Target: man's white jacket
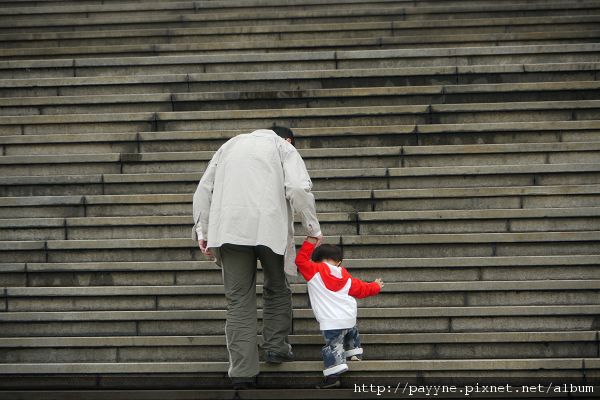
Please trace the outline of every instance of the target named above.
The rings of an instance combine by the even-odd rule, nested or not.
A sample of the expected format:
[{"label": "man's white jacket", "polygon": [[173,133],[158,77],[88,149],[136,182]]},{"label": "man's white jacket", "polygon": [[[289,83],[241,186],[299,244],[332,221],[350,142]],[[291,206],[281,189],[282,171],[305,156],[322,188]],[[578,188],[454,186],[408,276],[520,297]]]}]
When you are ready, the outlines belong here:
[{"label": "man's white jacket", "polygon": [[226,243],[251,246],[262,245],[269,247],[274,253],[285,255],[285,272],[290,275],[296,275],[293,219],[294,211],[300,214],[302,224],[309,236],[319,236],[321,232],[316,213],[314,197],[311,192],[312,184],[304,163],[296,148],[271,130],[257,130],[251,133],[239,135],[231,139],[221,146],[212,158],[201,179],[193,198],[193,210],[194,226],[191,237],[195,240],[206,239],[208,248],[216,248]]}]

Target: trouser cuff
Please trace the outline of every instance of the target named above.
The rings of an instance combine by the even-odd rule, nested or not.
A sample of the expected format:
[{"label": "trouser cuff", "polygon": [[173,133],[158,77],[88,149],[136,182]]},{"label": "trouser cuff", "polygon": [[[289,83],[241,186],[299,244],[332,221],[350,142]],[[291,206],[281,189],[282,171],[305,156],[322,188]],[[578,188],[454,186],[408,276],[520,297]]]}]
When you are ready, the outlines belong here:
[{"label": "trouser cuff", "polygon": [[344,357],[351,357],[351,356],[363,354],[363,349],[359,347],[354,349],[348,350],[344,352]]},{"label": "trouser cuff", "polygon": [[348,367],[346,363],[336,365],[326,369],[323,372],[324,376],[328,376],[336,374],[339,374],[348,370]]}]

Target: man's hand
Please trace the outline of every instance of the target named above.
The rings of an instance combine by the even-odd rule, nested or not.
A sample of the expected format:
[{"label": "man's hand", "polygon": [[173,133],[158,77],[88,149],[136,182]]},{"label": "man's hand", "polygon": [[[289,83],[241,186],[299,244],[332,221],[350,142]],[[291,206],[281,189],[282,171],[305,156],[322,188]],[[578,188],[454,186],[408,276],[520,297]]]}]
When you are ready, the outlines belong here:
[{"label": "man's hand", "polygon": [[383,288],[384,286],[384,284],[382,280],[380,279],[382,278],[378,278],[373,282],[377,284],[378,284],[380,288]]},{"label": "man's hand", "polygon": [[204,255],[212,258],[214,255],[207,247],[207,241],[203,239],[198,241],[200,250],[201,250]]},{"label": "man's hand", "polygon": [[317,237],[309,236],[307,236],[307,241],[313,244],[315,244],[315,247],[317,247],[321,244],[323,240],[323,236],[321,235]]}]

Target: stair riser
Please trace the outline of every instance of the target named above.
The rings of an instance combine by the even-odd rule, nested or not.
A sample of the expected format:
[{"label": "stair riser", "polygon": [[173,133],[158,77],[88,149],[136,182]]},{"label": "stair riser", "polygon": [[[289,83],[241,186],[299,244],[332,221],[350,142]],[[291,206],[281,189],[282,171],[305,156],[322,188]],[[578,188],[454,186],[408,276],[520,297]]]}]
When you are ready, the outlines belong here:
[{"label": "stair riser", "polygon": [[[123,104],[84,105],[86,106],[77,105],[71,106],[67,105],[63,105],[36,107],[27,106],[21,107],[4,107],[0,108],[0,116],[38,115],[82,114],[94,114],[107,113],[130,112],[134,113],[151,112],[167,112],[174,111],[170,102],[159,103],[159,102],[153,103]],[[195,109],[200,110],[201,108]]]},{"label": "stair riser", "polygon": [[[28,272],[26,277],[23,273],[15,274],[0,274],[0,285],[5,286],[57,287],[72,286],[128,286],[149,285],[153,286],[176,285],[219,285],[223,283],[221,270],[215,268],[214,270],[180,271],[158,271],[154,272],[146,271],[102,271],[89,272],[85,271],[63,272]],[[411,268],[403,269],[381,268],[359,268],[351,267],[353,276],[365,280],[373,280],[373,277],[380,277],[385,281],[467,281],[478,280],[481,273],[478,268]],[[566,269],[560,266],[563,276],[571,276],[575,279],[597,279],[600,274],[591,267],[574,267]],[[544,275],[539,275],[532,279],[545,279],[544,276],[553,277],[558,268],[549,267]],[[527,269],[526,267],[514,267],[510,276],[517,280],[520,268]],[[301,283],[306,282],[299,276],[289,279],[291,283]],[[257,273],[257,283],[262,285],[263,279],[260,269]],[[10,283],[20,283],[15,285]]]},{"label": "stair riser", "polygon": [[[385,269],[373,268],[364,269],[356,268],[351,268],[353,276],[365,280],[371,280],[375,277],[380,277],[385,281],[393,282],[446,281],[503,280],[581,279],[585,280],[600,279],[600,271],[594,266],[539,266],[529,267],[523,266],[501,267],[428,268],[424,267],[420,268]],[[0,274],[0,285],[5,287],[24,286],[40,287],[57,286],[129,286],[148,285],[152,286],[175,285],[187,285],[222,284],[222,278],[220,270],[203,270],[172,272],[168,271],[96,272],[28,272],[27,276],[22,273],[6,273]],[[260,270],[257,275],[257,282],[262,284],[262,275]],[[291,280],[296,283],[303,282],[302,278],[298,277]]]},{"label": "stair riser", "polygon": [[[560,164],[573,163],[595,163],[600,162],[600,151],[584,151],[580,152],[568,152],[480,154],[451,155],[445,154],[423,155],[392,155],[362,156],[330,158],[303,158],[309,171],[312,169],[383,168],[415,167],[467,166],[494,165]],[[102,162],[35,164],[0,164],[0,174],[7,176],[33,176],[111,174],[166,173],[196,172],[205,170],[209,160],[200,161],[144,161],[132,163],[126,162]]]},{"label": "stair riser", "polygon": [[[537,331],[592,330],[594,317],[590,316],[562,315],[558,316],[479,317],[391,318],[362,318],[358,325],[361,333],[414,333],[437,332],[478,332],[511,331],[520,332]],[[41,336],[64,337],[75,336],[174,335],[224,335],[224,320],[184,320],[170,321],[93,321],[77,322],[70,321],[58,322],[11,322],[3,323],[3,328],[0,337],[24,337]],[[295,319],[293,334],[314,334],[320,332],[315,319]],[[258,329],[261,333],[261,324],[259,320]]]},{"label": "stair riser", "polygon": [[[444,198],[408,199],[389,199],[381,198],[373,202],[369,199],[349,200],[317,200],[317,211],[322,212],[384,211],[405,210],[464,210],[475,209],[528,208],[579,207],[592,207],[597,206],[600,199],[599,195],[587,195],[513,196]],[[78,206],[12,207],[0,207],[0,218],[25,218],[40,217],[44,218],[81,217],[86,215],[91,217],[161,215],[168,215],[191,216],[191,203],[135,204],[128,205],[118,204]]]},{"label": "stair riser", "polygon": [[[523,290],[522,291],[462,292],[388,293],[382,293],[376,298],[369,298],[359,301],[360,307],[365,308],[428,307],[496,306],[545,305],[553,305],[600,304],[600,291],[595,290],[533,291]],[[166,310],[220,310],[228,308],[224,294],[204,295],[199,293],[195,296],[143,296],[71,297],[7,297],[6,304],[8,312],[24,312],[47,311],[53,312],[76,311],[123,311],[132,310],[143,311]],[[310,308],[308,294],[294,294],[292,304],[294,308]],[[262,296],[258,295],[257,306],[262,307]]]},{"label": "stair riser", "polygon": [[[527,242],[520,243],[430,244],[353,246],[344,246],[345,258],[368,258],[379,257],[390,258],[455,257],[473,257],[512,256],[519,255],[530,256],[587,254],[591,255],[600,254],[600,248],[597,242]],[[3,251],[3,262],[90,262],[94,261],[111,262],[126,261],[130,262],[149,261],[178,261],[205,260],[198,249],[190,246],[189,249],[156,248],[140,249],[76,250],[68,251],[54,250],[46,252],[39,250],[20,251],[12,250]]]},{"label": "stair riser", "polygon": [[160,112],[181,111],[210,111],[250,109],[289,108],[313,108],[375,106],[404,105],[471,103],[543,101],[594,100],[600,98],[600,91],[595,89],[588,90],[566,90],[550,92],[525,92],[503,93],[472,94],[424,96],[417,95],[332,98],[310,98],[298,99],[274,98],[267,100],[206,101],[136,103],[90,105],[14,106],[0,108],[0,116],[37,115],[51,115],[72,114]]},{"label": "stair riser", "polygon": [[415,36],[478,35],[499,35],[507,33],[546,32],[551,28],[552,32],[593,30],[597,28],[597,22],[583,22],[577,23],[558,22],[554,24],[503,25],[450,27],[441,26],[434,28],[425,27],[421,28],[406,28],[399,25],[392,32],[391,28],[375,27],[368,29],[352,29],[329,31],[308,31],[301,32],[256,33],[238,34],[231,33],[213,34],[192,34],[167,36],[141,32],[139,36],[131,36],[96,38],[77,38],[76,36],[64,37],[60,39],[42,39],[38,38],[34,40],[13,38],[1,41],[5,49],[67,47],[84,47],[111,46],[161,44],[178,44],[228,42],[238,42],[242,43],[255,42],[271,42],[275,40],[287,41],[292,40],[339,39],[385,37],[397,36],[402,37]]},{"label": "stair riser", "polygon": [[[299,8],[311,14],[317,14],[317,18],[321,17],[318,12],[325,13],[335,7],[354,14],[360,14],[369,9],[381,9],[399,5],[388,1],[365,2],[343,3],[330,3],[320,4],[316,3],[302,4],[279,4],[275,7],[262,4],[238,4],[233,8],[229,7],[225,8],[220,5],[216,7],[201,6],[196,9],[195,5],[187,3],[184,7],[163,7],[159,10],[140,7],[133,9],[121,9],[113,7],[109,8],[94,6],[81,10],[77,9],[71,10],[65,8],[64,3],[59,7],[49,7],[45,2],[43,6],[48,12],[43,13],[31,13],[23,12],[5,16],[0,22],[23,21],[30,21],[40,25],[47,21],[44,17],[50,17],[54,20],[79,20],[87,18],[112,19],[120,19],[125,13],[135,19],[199,14],[209,16],[220,15],[224,21],[232,19],[242,19],[247,15],[252,23],[252,15],[271,14],[276,10],[283,17],[294,17]],[[448,6],[448,3],[436,3],[427,2],[418,4],[422,7],[433,7]],[[451,2],[451,5],[472,8],[473,2]],[[497,3],[485,1],[476,5],[483,8],[496,5]],[[411,7],[409,16],[413,15],[415,10],[410,3],[400,4]],[[401,11],[396,11],[396,15],[403,15]],[[414,17],[427,15],[418,13]],[[443,9],[446,13],[448,8]]]},{"label": "stair riser", "polygon": [[[400,177],[340,178],[332,178],[328,180],[314,179],[314,190],[367,190],[436,188],[497,186],[498,187],[542,185],[587,185],[600,183],[600,173],[593,172],[576,174],[572,173],[544,174],[508,174],[486,175],[446,176]],[[62,185],[54,184],[25,185],[13,186],[4,185],[0,187],[0,195],[15,197],[34,195],[99,195],[103,194],[112,195],[137,194],[178,194],[194,193],[198,183],[154,182],[150,183],[107,183],[103,185],[99,183]]]},{"label": "stair riser", "polygon": [[[75,10],[67,11],[58,8],[52,9],[47,13],[41,14],[37,13],[10,15],[0,19],[0,22],[21,21],[29,21],[40,27],[50,17],[54,20],[69,20],[78,21],[86,18],[99,19],[121,19],[125,13],[135,19],[166,17],[172,18],[177,16],[198,14],[208,16],[221,15],[225,24],[229,20],[243,20],[247,15],[248,26],[258,22],[251,19],[253,15],[271,14],[275,11],[281,13],[281,17],[292,17],[299,6],[295,5],[280,4],[275,7],[257,5],[251,6],[246,6],[239,4],[234,8],[228,8],[218,7],[214,8],[202,7],[196,10],[194,6],[188,3],[186,7],[165,8],[158,10],[139,9],[133,10],[110,10],[94,7],[88,12]],[[395,4],[388,2],[362,2],[364,3],[338,4],[314,4],[301,5],[302,9],[312,14],[320,12],[324,13],[334,7],[342,7],[344,11],[351,11],[355,14],[360,14],[362,10],[371,8],[378,9],[389,7]],[[209,22],[215,22],[212,17]],[[316,18],[323,18],[317,14]]]},{"label": "stair riser", "polygon": [[[335,199],[323,199],[317,194],[317,212],[324,212],[383,211],[406,210],[482,209],[517,208],[597,207],[599,197],[597,194],[541,195],[533,195],[526,192],[521,196],[515,195],[471,197],[425,198],[412,198],[386,197],[383,193],[379,193],[376,200],[371,200],[367,197],[358,199],[346,199],[342,197]],[[113,204],[93,204],[73,206],[13,207],[0,209],[0,217],[4,218],[21,217],[81,217],[85,215],[92,217],[119,216],[165,215],[177,215],[190,216],[191,203],[167,203]]]},{"label": "stair riser", "polygon": [[[179,93],[191,92],[230,91],[285,91],[315,89],[363,87],[416,86],[468,84],[521,83],[579,81],[596,81],[597,70],[583,70],[581,71],[568,71],[513,73],[484,73],[442,74],[407,75],[403,74],[397,76],[338,78],[304,79],[291,79],[271,80],[190,82],[189,84],[182,82],[147,84],[117,84],[95,85],[80,85],[74,86],[61,84],[57,87],[48,86],[27,88],[19,87],[0,88],[0,97],[65,96],[120,94]],[[52,75],[47,77],[73,77],[75,72],[71,70],[53,69],[47,69]],[[29,72],[25,79],[31,79],[33,74],[40,70],[35,69]],[[3,70],[7,80],[13,70]]]},{"label": "stair riser", "polygon": [[[302,18],[281,16],[274,18],[259,15],[253,19],[237,19],[209,20],[185,22],[174,21],[166,22],[125,22],[106,24],[99,22],[94,23],[53,26],[37,26],[33,20],[27,27],[4,27],[0,33],[40,32],[104,30],[125,29],[129,30],[171,28],[195,28],[262,25],[311,24],[349,23],[360,22],[386,22],[400,19],[409,21],[448,19],[448,10],[444,8],[440,9],[439,13],[421,14],[405,14],[394,12],[385,14],[385,8],[378,8],[382,11],[381,15],[361,15],[360,10],[356,15],[324,16],[306,17]],[[497,11],[487,12],[479,11],[454,13],[451,17],[459,19],[534,17],[594,14],[598,12],[598,7],[590,7],[586,9],[525,10],[515,11]],[[155,14],[161,17],[162,11]],[[24,20],[29,21],[28,17]]]},{"label": "stair riser", "polygon": [[[364,344],[364,360],[379,360],[478,359],[493,358],[512,359],[529,358],[596,357],[596,347],[593,343],[583,342],[568,343],[560,342],[532,343],[500,343],[488,344],[482,343],[434,344],[430,343],[416,344]],[[153,362],[158,358],[165,362],[225,362],[229,359],[224,343],[220,346],[187,346],[177,347],[165,345],[160,347],[54,348],[34,348],[14,349],[6,348],[0,349],[0,363],[41,363],[64,362]],[[320,361],[321,343],[312,345],[293,344],[293,349],[296,359],[300,361]]]},{"label": "stair riser", "polygon": [[[321,222],[321,229],[329,235],[352,235],[357,233],[365,235],[400,234],[478,233],[483,232],[501,233],[506,232],[586,231],[591,231],[600,226],[600,217],[585,216],[577,218],[570,217],[558,218],[546,218],[526,219],[460,220],[412,221],[392,221],[361,222],[357,225],[353,222]],[[185,225],[170,225],[89,227],[19,228],[0,228],[0,240],[55,240],[138,239],[189,237],[191,224]],[[303,233],[300,225],[296,224],[296,232]]]},{"label": "stair riser", "polygon": [[474,209],[517,208],[542,208],[565,207],[590,207],[598,204],[600,196],[594,195],[570,195],[568,196],[526,196],[522,197],[516,196],[469,198],[434,198],[423,200],[419,200],[409,199],[405,200],[399,199],[381,199],[376,203],[375,211],[400,210],[408,209],[413,210],[447,209],[463,210]]},{"label": "stair riser", "polygon": [[220,130],[252,129],[258,127],[267,127],[275,123],[279,125],[299,128],[389,125],[486,123],[562,121],[577,120],[593,120],[600,119],[600,108],[584,109],[566,108],[555,110],[497,111],[445,112],[435,112],[430,114],[418,113],[367,115],[330,116],[322,117],[309,116],[293,117],[222,119],[177,120],[169,121],[145,121],[142,113],[138,121],[59,123],[55,124],[29,123],[23,125],[9,124],[0,125],[3,135],[15,135],[26,134],[31,135],[77,133],[97,133],[167,131]]},{"label": "stair riser", "polygon": [[[412,134],[382,134],[347,136],[297,137],[296,147],[300,149],[309,148],[370,147],[406,146],[417,145],[483,144],[579,142],[586,141],[597,141],[599,132],[594,130],[567,131],[531,131],[497,132],[492,131],[468,133]],[[193,151],[215,151],[223,144],[224,140],[211,140],[199,138],[199,140],[143,141],[138,143],[125,141],[121,142],[100,142],[84,143],[80,142],[59,144],[46,143],[14,144],[0,145],[0,150],[6,155],[84,154],[113,153],[131,153]],[[561,157],[551,155],[557,163]],[[447,158],[439,158],[447,162]],[[487,154],[479,157],[488,157]]]},{"label": "stair riser", "polygon": [[[597,43],[600,39],[600,34],[590,34],[584,32],[568,35],[572,38],[539,38],[532,36],[525,36],[521,39],[492,37],[477,39],[463,40],[459,38],[449,41],[445,39],[438,40],[432,39],[424,43],[422,41],[408,42],[385,38],[388,42],[383,44],[378,40],[370,39],[360,43],[347,42],[342,44],[325,42],[316,47],[313,43],[287,44],[269,45],[239,46],[230,49],[222,48],[213,48],[189,49],[185,47],[160,50],[153,50],[147,47],[141,47],[137,50],[128,50],[105,48],[95,49],[91,51],[73,50],[50,53],[44,50],[32,50],[24,52],[20,52],[16,55],[12,52],[0,52],[0,60],[29,60],[33,58],[43,60],[82,58],[131,57],[174,56],[196,55],[200,54],[209,55],[222,55],[241,54],[249,52],[257,53],[311,51],[327,51],[333,49],[338,49],[346,51],[398,49],[420,49],[425,46],[439,48],[477,47],[493,45],[500,46],[572,44]],[[360,41],[358,37],[355,41]]]},{"label": "stair riser", "polygon": [[6,69],[1,70],[5,79],[28,79],[39,78],[113,76],[136,75],[155,75],[253,72],[353,69],[402,68],[456,66],[522,64],[596,62],[598,58],[598,52],[581,52],[579,53],[550,53],[528,54],[484,55],[456,56],[452,57],[443,56],[433,57],[407,57],[393,58],[321,60],[304,61],[240,62],[228,62],[196,63],[161,65],[131,65],[123,66],[117,65],[68,68],[47,67]]}]

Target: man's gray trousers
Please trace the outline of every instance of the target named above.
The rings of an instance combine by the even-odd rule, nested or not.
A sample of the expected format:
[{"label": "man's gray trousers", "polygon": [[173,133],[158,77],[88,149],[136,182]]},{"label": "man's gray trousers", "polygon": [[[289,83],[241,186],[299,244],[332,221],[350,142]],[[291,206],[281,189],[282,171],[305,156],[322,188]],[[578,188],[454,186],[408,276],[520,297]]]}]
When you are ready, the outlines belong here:
[{"label": "man's gray trousers", "polygon": [[257,330],[257,313],[256,290],[257,258],[261,262],[264,278],[262,298],[263,304],[262,332],[264,341],[263,350],[287,355],[291,348],[287,342],[287,337],[291,330],[292,318],[291,291],[284,272],[284,256],[273,253],[267,246],[248,246],[225,244],[214,251],[222,266],[223,278],[227,306],[225,332],[230,364],[228,372],[229,377],[236,378],[253,377],[259,374],[259,360]]}]

